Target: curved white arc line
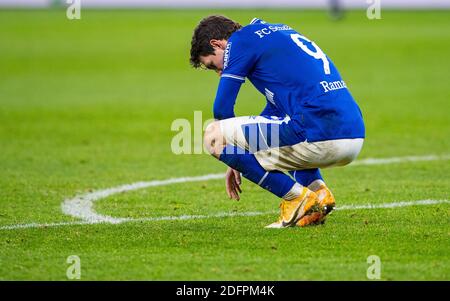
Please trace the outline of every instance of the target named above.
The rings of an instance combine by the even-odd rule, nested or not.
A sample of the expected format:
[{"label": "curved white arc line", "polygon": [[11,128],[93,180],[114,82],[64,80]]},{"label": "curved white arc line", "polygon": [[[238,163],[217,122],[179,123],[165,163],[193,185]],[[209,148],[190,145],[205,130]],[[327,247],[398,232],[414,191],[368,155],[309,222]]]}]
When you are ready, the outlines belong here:
[{"label": "curved white arc line", "polygon": [[[82,195],[77,196],[71,199],[66,199],[61,205],[63,213],[80,219],[83,221],[46,223],[44,224],[35,223],[10,225],[0,226],[0,230],[24,228],[49,227],[58,226],[84,224],[107,223],[119,223],[133,221],[137,220],[132,218],[118,218],[97,214],[93,209],[93,203],[96,201],[118,193],[141,189],[149,187],[168,185],[173,184],[224,178],[224,174],[209,174],[201,176],[191,177],[185,177],[134,183],[97,191]],[[450,159],[450,154],[444,154],[440,155],[413,156],[384,158],[370,158],[359,160],[349,166],[387,164],[422,161],[446,160]],[[161,219],[163,220],[172,219],[176,220],[180,217],[158,217],[154,218],[150,218],[136,219],[143,221],[149,221]],[[362,205],[361,209],[382,208],[387,208],[380,205]],[[425,200],[425,202],[430,202],[448,203],[448,201]],[[345,205],[335,209],[340,210],[347,209]],[[235,216],[228,213],[223,213],[222,216]],[[389,206],[400,207],[397,203],[393,203]],[[260,215],[266,213],[256,213]]]},{"label": "curved white arc line", "polygon": [[[275,211],[269,211],[261,212],[255,211],[257,212],[225,212],[209,215],[193,215],[171,216],[153,217],[133,218],[123,219],[122,223],[129,222],[143,222],[168,221],[191,220],[199,219],[218,218],[235,217],[258,216],[278,213]],[[445,204],[450,204],[450,200],[420,200],[418,201],[408,201],[388,203],[357,205],[346,205],[338,207],[334,210],[342,211],[347,210],[381,209],[389,209],[413,206]],[[37,223],[21,224],[9,225],[0,227],[0,230],[8,230],[32,228],[39,228],[54,227],[78,225],[88,225],[106,223],[111,224],[107,222],[98,222],[77,221],[73,222],[45,223],[41,224]]]},{"label": "curved white arc line", "polygon": [[138,182],[98,191],[78,196],[74,198],[65,200],[61,205],[62,212],[67,215],[78,218],[91,223],[105,222],[114,223],[120,223],[127,220],[127,218],[116,218],[98,214],[93,208],[93,203],[96,201],[118,193],[136,190],[151,187],[168,185],[173,184],[208,180],[224,178],[224,174],[210,174],[202,176],[175,178],[164,180],[158,180],[146,182]]},{"label": "curved white arc line", "polygon": [[[117,218],[96,213],[93,207],[94,202],[96,201],[118,193],[136,190],[151,187],[175,184],[216,179],[224,178],[224,174],[208,174],[202,176],[174,178],[163,180],[158,180],[146,182],[135,182],[137,183],[123,185],[78,196],[74,198],[65,200],[61,205],[62,212],[67,215],[78,218],[84,221],[91,223],[107,222],[110,223],[120,223],[128,220],[125,218]],[[363,165],[386,164],[420,161],[443,160],[450,159],[449,153],[444,155],[409,156],[404,157],[382,158],[370,158],[357,161],[350,165],[351,166]]]}]

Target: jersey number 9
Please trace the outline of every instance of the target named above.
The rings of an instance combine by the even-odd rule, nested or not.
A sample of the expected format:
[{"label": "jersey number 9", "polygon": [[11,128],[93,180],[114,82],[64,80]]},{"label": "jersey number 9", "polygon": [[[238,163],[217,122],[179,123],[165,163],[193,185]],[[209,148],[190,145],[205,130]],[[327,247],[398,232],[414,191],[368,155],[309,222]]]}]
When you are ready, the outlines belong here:
[{"label": "jersey number 9", "polygon": [[[330,70],[329,62],[325,54],[316,44],[305,37],[299,34],[291,34],[290,36],[293,41],[305,52],[316,59],[322,60],[323,64],[324,71],[327,75],[331,73]],[[310,50],[302,41],[303,40],[310,43],[315,48],[315,52]]]}]

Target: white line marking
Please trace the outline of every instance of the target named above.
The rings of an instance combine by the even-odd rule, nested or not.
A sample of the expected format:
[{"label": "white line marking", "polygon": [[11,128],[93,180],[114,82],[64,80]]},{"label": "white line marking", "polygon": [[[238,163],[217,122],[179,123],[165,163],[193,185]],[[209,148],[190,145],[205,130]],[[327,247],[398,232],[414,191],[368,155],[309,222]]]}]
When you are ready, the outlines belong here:
[{"label": "white line marking", "polygon": [[[215,218],[238,217],[260,216],[263,215],[275,214],[279,211],[270,211],[260,212],[257,211],[253,212],[229,213],[225,212],[209,215],[193,215],[171,216],[155,217],[133,218],[123,218],[120,223],[137,222],[160,221],[170,221],[189,220]],[[450,204],[450,200],[421,200],[417,201],[411,201],[375,204],[357,205],[345,205],[335,209],[339,211],[344,210],[382,209],[387,209],[414,206],[427,205]],[[112,224],[109,222],[103,221],[99,222],[85,221],[79,221],[77,222],[71,222],[49,223],[40,224],[36,223],[12,225],[0,227],[0,230],[9,230],[31,228],[39,228],[54,227],[78,225],[107,224]]]},{"label": "white line marking", "polygon": [[351,210],[374,209],[387,209],[405,207],[412,206],[425,205],[448,204],[450,204],[450,200],[434,200],[426,199],[428,200],[410,201],[406,201],[387,203],[374,204],[358,205],[345,205],[338,207],[336,207],[336,210]]},{"label": "white line marking", "polygon": [[[63,213],[83,220],[76,222],[65,222],[41,224],[37,223],[9,225],[0,227],[0,230],[46,227],[54,227],[70,225],[79,225],[101,223],[107,223],[116,224],[126,222],[143,221],[175,220],[201,218],[214,218],[240,216],[250,216],[266,214],[273,212],[221,213],[214,215],[193,215],[169,217],[159,217],[139,218],[135,219],[129,218],[118,218],[97,214],[93,208],[94,202],[118,193],[136,190],[151,187],[169,185],[178,183],[182,183],[220,179],[224,178],[224,174],[210,174],[202,176],[175,178],[164,180],[160,180],[145,182],[139,182],[97,191],[90,193],[78,196],[74,198],[65,200],[61,205]],[[423,161],[446,160],[450,159],[450,154],[442,155],[412,156],[403,157],[383,158],[370,158],[357,161],[349,166],[387,164]],[[400,207],[416,205],[427,205],[450,202],[446,200],[425,200],[414,202],[388,203],[388,204],[353,206],[349,207],[344,206],[337,208],[338,210],[355,209],[364,209],[385,208]],[[380,206],[392,206],[390,207],[378,207]],[[419,202],[428,202],[423,204]]]},{"label": "white line marking", "polygon": [[[203,176],[176,178],[146,182],[140,182],[124,185],[117,187],[98,191],[75,197],[76,198],[65,200],[62,204],[62,213],[93,223],[99,222],[120,223],[124,221],[124,219],[101,215],[95,212],[93,208],[95,201],[102,199],[114,194],[151,187],[169,185],[179,183],[183,183],[210,180],[213,179],[220,179],[225,176],[222,174],[209,174]],[[400,157],[376,159],[367,159],[355,162],[352,166],[359,165],[388,164],[403,162],[407,162],[438,160],[444,158],[450,158],[450,156],[442,156],[429,155],[421,157],[417,156]]]},{"label": "white line marking", "polygon": [[100,222],[119,223],[124,221],[124,218],[116,218],[108,216],[104,216],[96,213],[93,209],[93,202],[118,193],[136,190],[150,187],[170,185],[172,184],[181,183],[201,181],[224,178],[224,174],[210,174],[202,176],[175,178],[164,180],[160,180],[145,182],[140,182],[124,185],[117,187],[101,190],[75,197],[76,198],[65,200],[61,205],[63,213],[93,223]]},{"label": "white line marking", "polygon": [[350,164],[350,166],[369,165],[378,165],[398,163],[413,162],[425,161],[448,160],[450,159],[450,154],[445,154],[443,155],[437,155],[415,156],[396,157],[388,158],[369,158],[356,161]]},{"label": "white line marking", "polygon": [[80,225],[93,224],[85,221],[80,221],[78,222],[65,222],[45,223],[39,224],[39,223],[19,224],[13,225],[9,225],[0,227],[0,230],[13,230],[17,229],[36,228],[56,227],[65,226]]}]

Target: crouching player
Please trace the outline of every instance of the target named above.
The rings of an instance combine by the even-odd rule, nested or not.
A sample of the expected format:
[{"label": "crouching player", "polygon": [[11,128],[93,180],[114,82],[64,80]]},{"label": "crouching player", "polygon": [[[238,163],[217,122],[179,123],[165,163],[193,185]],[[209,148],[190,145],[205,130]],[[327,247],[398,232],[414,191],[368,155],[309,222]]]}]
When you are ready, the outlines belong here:
[{"label": "crouching player", "polygon": [[[226,176],[227,193],[231,198],[239,199],[241,175],[281,198],[281,215],[278,221],[266,227],[275,228],[321,224],[335,206],[335,199],[321,176],[320,168],[346,165],[354,160],[362,148],[365,132],[362,114],[333,63],[316,44],[287,25],[281,24],[270,24],[255,18],[245,27],[223,16],[209,16],[201,21],[195,29],[191,44],[191,63],[195,68],[202,67],[218,72],[220,79],[213,108],[215,121],[207,127],[204,138],[205,146],[212,155],[229,166]],[[265,109],[257,116],[234,117],[234,106],[241,85],[247,79],[265,96],[267,103]]]}]

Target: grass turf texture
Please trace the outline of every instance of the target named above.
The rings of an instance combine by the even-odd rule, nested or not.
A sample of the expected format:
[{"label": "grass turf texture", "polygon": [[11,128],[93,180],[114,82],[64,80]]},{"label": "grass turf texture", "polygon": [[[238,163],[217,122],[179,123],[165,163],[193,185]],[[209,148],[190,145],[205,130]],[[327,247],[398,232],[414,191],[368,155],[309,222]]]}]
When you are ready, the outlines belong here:
[{"label": "grass turf texture", "polygon": [[[254,11],[223,10],[159,11],[82,11],[82,20],[68,21],[63,10],[41,11],[6,11],[0,12],[0,226],[21,223],[75,221],[61,213],[60,202],[77,194],[133,182],[221,172],[226,167],[206,155],[175,156],[170,150],[172,120],[179,118],[193,119],[193,110],[201,110],[205,120],[211,117],[211,109],[218,78],[212,73],[191,70],[188,64],[191,31],[202,17],[211,13],[222,13],[245,24],[255,16],[274,22],[287,23],[315,41],[334,61],[363,111],[367,127],[367,140],[359,159],[449,153],[449,135],[450,62],[446,57],[450,50],[450,11],[400,12],[383,11],[382,20],[368,21],[363,10],[351,12],[340,22],[331,22],[323,12],[270,10]],[[288,280],[305,279],[328,280],[366,280],[367,256],[374,254],[381,258],[383,280],[442,280],[450,278],[449,204],[416,207],[335,212],[324,226],[301,229],[269,230],[262,227],[278,218],[276,214],[270,215],[178,221],[139,222],[116,225],[92,225],[0,231],[0,279],[66,279],[67,257],[74,254],[81,257],[82,279],[226,280]],[[448,199],[450,167],[447,160],[386,165],[358,166],[324,170],[323,174],[336,196],[338,205],[362,204],[429,199]],[[97,212],[118,217],[142,217],[227,212],[268,211],[277,209],[279,200],[246,181],[241,202],[228,201],[221,179],[151,188],[113,196],[96,203]],[[264,99],[247,83],[242,88],[236,109],[238,115],[256,114],[264,107]]]}]

